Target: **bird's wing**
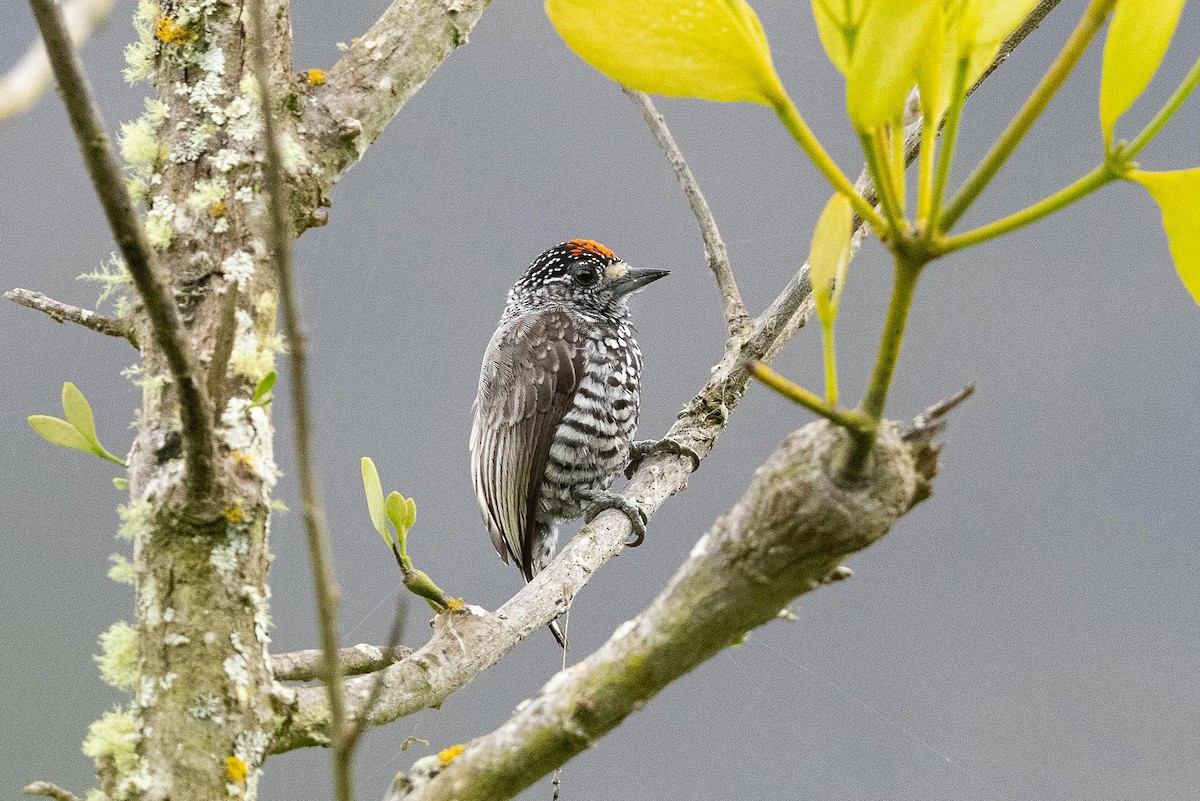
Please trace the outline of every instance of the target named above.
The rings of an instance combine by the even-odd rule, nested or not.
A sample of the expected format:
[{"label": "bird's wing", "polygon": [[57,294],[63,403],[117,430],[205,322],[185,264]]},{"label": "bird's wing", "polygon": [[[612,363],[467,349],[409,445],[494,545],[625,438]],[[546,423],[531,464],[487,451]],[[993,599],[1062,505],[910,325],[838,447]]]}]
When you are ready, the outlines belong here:
[{"label": "bird's wing", "polygon": [[536,504],[549,452],[557,429],[570,406],[582,369],[582,348],[574,321],[563,311],[551,310],[512,321],[499,328],[488,346],[482,369],[470,443],[473,484],[493,545],[505,562],[511,554],[528,580]]}]

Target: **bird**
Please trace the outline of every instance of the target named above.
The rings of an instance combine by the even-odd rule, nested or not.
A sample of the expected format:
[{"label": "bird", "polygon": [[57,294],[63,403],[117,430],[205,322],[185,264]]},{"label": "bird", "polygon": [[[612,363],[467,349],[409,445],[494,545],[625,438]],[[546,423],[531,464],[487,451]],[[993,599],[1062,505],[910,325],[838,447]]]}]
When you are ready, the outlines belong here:
[{"label": "bird", "polygon": [[[573,239],[545,250],[510,289],[505,309],[483,359],[469,445],[473,488],[493,545],[505,564],[512,560],[527,582],[547,566],[556,548],[559,523],[585,515],[588,520],[605,508],[616,508],[630,518],[636,546],[644,538],[646,517],[634,502],[608,489],[637,449],[649,450],[660,443],[633,443],[639,412],[642,359],[626,302],[632,294],[669,274],[666,270],[631,267],[607,247],[591,239]],[[556,620],[549,626],[560,646],[567,647]]]}]

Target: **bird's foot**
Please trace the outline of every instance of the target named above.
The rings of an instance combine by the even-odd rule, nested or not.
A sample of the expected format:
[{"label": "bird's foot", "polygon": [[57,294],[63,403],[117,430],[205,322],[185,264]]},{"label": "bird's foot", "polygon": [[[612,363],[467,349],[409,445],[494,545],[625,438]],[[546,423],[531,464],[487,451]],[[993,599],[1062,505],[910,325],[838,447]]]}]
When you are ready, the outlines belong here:
[{"label": "bird's foot", "polygon": [[655,452],[661,452],[686,456],[691,460],[691,472],[696,472],[702,459],[694,449],[671,438],[664,438],[660,440],[645,440],[633,442],[630,449],[630,459],[625,471],[626,477],[631,478],[646,457]]},{"label": "bird's foot", "polygon": [[648,519],[644,511],[632,501],[617,493],[605,490],[579,492],[579,497],[589,504],[584,513],[585,520],[591,520],[604,509],[615,509],[625,514],[629,519],[633,533],[633,538],[626,543],[626,547],[637,547],[644,541],[646,530],[645,526]]}]

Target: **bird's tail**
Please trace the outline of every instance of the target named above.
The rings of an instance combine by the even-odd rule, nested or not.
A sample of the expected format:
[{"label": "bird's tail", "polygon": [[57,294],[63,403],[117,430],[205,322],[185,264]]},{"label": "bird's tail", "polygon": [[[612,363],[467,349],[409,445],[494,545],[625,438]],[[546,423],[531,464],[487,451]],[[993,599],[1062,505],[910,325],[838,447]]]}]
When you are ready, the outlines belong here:
[{"label": "bird's tail", "polygon": [[567,642],[565,634],[560,627],[557,618],[548,624],[548,628],[553,635],[560,646],[565,652],[567,648]]}]

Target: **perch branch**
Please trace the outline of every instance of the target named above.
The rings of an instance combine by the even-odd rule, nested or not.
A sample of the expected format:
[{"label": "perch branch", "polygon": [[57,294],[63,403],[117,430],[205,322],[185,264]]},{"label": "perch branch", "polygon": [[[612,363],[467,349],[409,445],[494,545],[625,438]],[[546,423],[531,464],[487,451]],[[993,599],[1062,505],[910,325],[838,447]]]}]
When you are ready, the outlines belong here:
[{"label": "perch branch", "polygon": [[[35,104],[51,81],[52,73],[45,46],[40,39],[31,45],[17,64],[0,78],[0,124],[5,122],[25,112]],[[96,26],[108,16],[116,0],[71,0],[63,5],[63,13],[71,40],[78,46],[87,40]]]},{"label": "perch branch", "polygon": [[[400,661],[412,653],[412,648],[401,646],[381,648],[366,643],[339,649],[337,653],[342,676],[355,676],[375,672]],[[275,678],[280,681],[310,681],[322,678],[323,650],[311,649],[272,655],[271,659]]]},{"label": "perch branch", "polygon": [[743,335],[751,322],[737,285],[724,241],[721,236],[714,216],[692,172],[666,123],[665,118],[648,95],[628,87],[621,87],[623,91],[638,108],[671,166],[685,194],[699,227],[709,265],[716,281],[721,298],[730,338]]},{"label": "perch branch", "polygon": [[162,350],[178,392],[187,470],[185,485],[188,510],[199,517],[217,513],[207,508],[215,481],[213,424],[209,401],[186,340],[179,312],[156,270],[153,255],[136,214],[89,85],[66,28],[61,9],[53,0],[30,0],[70,120],[84,160],[114,236],[148,316],[156,345]]},{"label": "perch branch", "polygon": [[[445,612],[435,617],[433,634],[426,644],[398,663],[384,669],[383,691],[368,717],[368,725],[380,725],[430,707],[436,707],[511,650],[517,643],[567,609],[572,598],[607,560],[621,551],[632,531],[627,516],[607,509],[583,527],[543,571],[494,613],[471,605],[463,612]],[[754,359],[768,364],[787,341],[808,320],[812,307],[808,268],[804,265],[757,320],[743,341],[733,339],[705,385],[681,411],[666,436],[692,448],[702,458],[707,455],[745,391],[750,376],[744,365]],[[622,493],[650,516],[670,497],[686,488],[692,465],[689,456],[655,451],[645,458]],[[297,690],[278,726],[271,749],[273,753],[329,744],[329,708],[320,689],[308,687]],[[354,721],[362,711],[372,683],[371,677],[361,676],[346,680],[349,717]],[[919,118],[907,128],[916,132],[908,137],[909,161],[919,145]],[[856,219],[852,255],[868,230]],[[859,178],[864,197],[873,198],[873,189]],[[1059,0],[1043,0],[1042,6],[1053,5]]]},{"label": "perch branch", "polygon": [[358,37],[328,73],[323,84],[310,92],[303,105],[303,121],[315,162],[322,168],[322,190],[328,191],[344,171],[357,162],[403,105],[419,90],[434,71],[462,44],[488,5],[489,0],[395,0],[363,36]]},{"label": "perch branch", "polygon": [[[551,678],[538,695],[497,730],[468,744],[463,752],[430,779],[428,769],[413,770],[411,780],[398,776],[391,797],[412,800],[500,801],[513,796],[573,756],[590,747],[669,684],[772,618],[796,597],[845,576],[837,570],[846,557],[880,539],[912,506],[918,488],[933,476],[917,474],[921,445],[910,448],[892,426],[880,440],[867,481],[847,489],[835,477],[847,433],[821,420],[792,433],[756,472],[742,499],[702,537],[661,594],[638,617],[619,626],[608,642],[585,660]],[[435,772],[441,766],[436,755],[427,763]]]},{"label": "perch branch", "polygon": [[137,348],[137,338],[132,328],[126,321],[103,316],[89,310],[63,303],[39,292],[18,288],[6,291],[4,297],[22,306],[42,312],[58,323],[72,322],[107,336],[126,339]]}]

